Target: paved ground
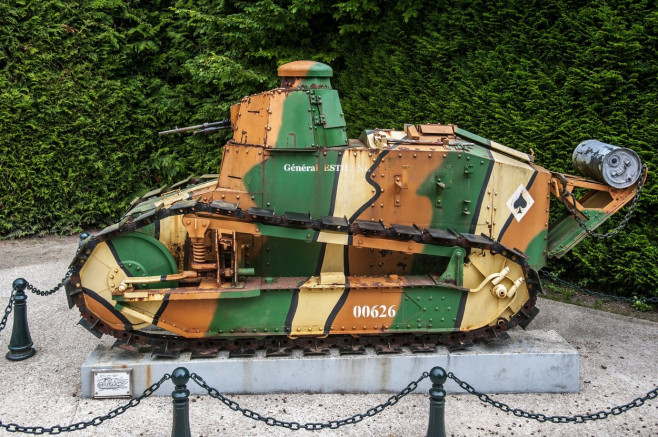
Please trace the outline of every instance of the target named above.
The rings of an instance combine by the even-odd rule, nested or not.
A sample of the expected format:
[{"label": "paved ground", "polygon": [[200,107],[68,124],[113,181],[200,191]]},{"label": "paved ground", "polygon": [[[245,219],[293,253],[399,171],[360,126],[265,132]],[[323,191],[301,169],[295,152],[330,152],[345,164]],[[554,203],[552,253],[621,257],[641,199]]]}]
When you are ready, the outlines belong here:
[{"label": "paved ground", "polygon": [[[551,415],[588,414],[632,401],[658,386],[658,363],[656,359],[658,332],[658,323],[635,319],[542,299],[537,306],[542,310],[530,329],[555,329],[581,352],[580,394],[499,395],[494,398],[512,406]],[[0,422],[47,426],[84,421],[106,413],[123,402],[116,400],[87,400],[80,397],[80,366],[99,341],[78,325],[78,311],[69,309],[62,291],[51,297],[29,296],[28,307],[31,335],[38,353],[30,359],[22,362],[0,361],[3,378],[0,382]],[[566,436],[639,435],[658,435],[658,398],[619,416],[584,424],[543,424],[502,413],[468,395],[448,395],[446,403],[446,426],[448,435],[463,436],[501,435]],[[429,401],[425,393],[408,396],[389,409],[356,425],[316,432],[292,431],[270,427],[246,418],[208,397],[193,397],[190,407],[192,436],[224,435],[229,436],[291,435],[346,436],[422,436],[426,433]],[[13,280],[22,276],[41,288],[50,288],[61,279],[75,250],[77,238],[49,238],[0,241],[0,304],[3,308],[9,297]],[[387,395],[298,395],[232,396],[240,405],[281,420],[304,422],[320,422],[348,417],[387,400]],[[167,397],[154,397],[145,400],[138,406],[96,428],[75,432],[75,436],[163,436],[171,434],[171,400]],[[11,319],[7,329],[0,334],[0,347],[4,354],[10,337]],[[111,339],[103,338],[103,342],[112,343]],[[409,375],[410,381],[419,375]]]}]

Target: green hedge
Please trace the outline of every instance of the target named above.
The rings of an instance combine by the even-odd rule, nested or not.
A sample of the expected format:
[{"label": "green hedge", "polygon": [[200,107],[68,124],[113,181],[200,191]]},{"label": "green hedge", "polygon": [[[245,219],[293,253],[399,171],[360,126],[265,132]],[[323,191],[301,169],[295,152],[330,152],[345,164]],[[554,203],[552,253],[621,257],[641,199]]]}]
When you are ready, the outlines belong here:
[{"label": "green hedge", "polygon": [[70,233],[116,221],[132,198],[150,188],[197,173],[217,172],[226,135],[158,138],[157,130],[226,118],[229,106],[243,96],[277,85],[276,69],[279,64],[296,59],[313,59],[331,64],[335,71],[334,86],[339,90],[352,138],[366,127],[400,127],[405,122],[448,122],[524,151],[534,150],[538,163],[552,170],[572,172],[570,157],[575,145],[589,137],[635,149],[649,166],[649,179],[635,217],[626,231],[607,244],[588,238],[565,259],[551,264],[561,274],[584,285],[622,294],[657,295],[658,251],[655,246],[656,198],[654,143],[658,135],[658,12],[651,1],[588,2],[584,1],[345,1],[307,0],[246,2],[186,1],[60,1],[28,2],[12,0],[0,3],[0,236],[11,237],[44,233]]}]

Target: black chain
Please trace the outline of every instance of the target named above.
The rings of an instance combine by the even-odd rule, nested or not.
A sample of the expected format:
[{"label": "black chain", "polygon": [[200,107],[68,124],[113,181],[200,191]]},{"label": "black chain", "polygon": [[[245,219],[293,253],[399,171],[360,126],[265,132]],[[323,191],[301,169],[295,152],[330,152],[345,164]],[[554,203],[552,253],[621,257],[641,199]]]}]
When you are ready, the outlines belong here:
[{"label": "black chain", "polygon": [[364,414],[357,414],[346,419],[334,420],[327,422],[313,422],[302,424],[295,422],[282,421],[271,417],[265,417],[260,414],[249,409],[243,408],[236,402],[222,395],[215,389],[207,385],[205,381],[198,375],[193,372],[190,376],[191,379],[207,391],[210,396],[219,400],[231,409],[240,412],[245,416],[254,420],[261,421],[270,426],[277,426],[293,430],[298,430],[302,429],[307,430],[336,429],[345,425],[355,424],[367,417],[371,417],[381,412],[386,408],[395,404],[402,398],[415,390],[420,382],[429,376],[429,372],[424,372],[418,379],[409,383],[408,386],[397,394],[392,396],[385,402],[369,409]]},{"label": "black chain", "polygon": [[66,281],[71,275],[73,271],[73,267],[69,267],[65,275],[62,279],[56,286],[49,290],[41,290],[35,287],[28,282],[26,288],[33,293],[42,296],[48,296],[53,294],[63,287]]},{"label": "black chain", "polygon": [[658,386],[650,391],[643,397],[639,397],[627,404],[585,415],[563,416],[549,416],[539,413],[531,413],[517,408],[513,408],[502,402],[496,401],[487,395],[476,391],[472,386],[456,377],[451,371],[447,377],[452,379],[463,389],[469,393],[478,397],[482,402],[487,403],[500,410],[506,413],[510,412],[518,417],[536,420],[539,422],[564,423],[583,423],[596,420],[605,419],[611,415],[619,415],[633,408],[642,406],[648,400],[655,399],[658,395]]},{"label": "black chain", "polygon": [[[73,267],[69,267],[65,275],[59,283],[53,288],[49,290],[41,290],[35,287],[28,282],[26,288],[33,293],[42,296],[48,296],[53,294],[63,287],[65,282],[71,275],[73,271]],[[13,309],[13,300],[16,290],[12,289],[12,292],[7,306],[5,309],[4,314],[0,322],[0,333],[5,329],[9,316]]]},{"label": "black chain", "polygon": [[[586,223],[581,219],[575,206],[577,202],[573,193],[567,190],[567,183],[564,177],[560,178],[562,185],[561,200],[570,214],[573,215],[580,227],[585,230],[587,234],[595,238],[603,239],[607,239],[612,237],[619,233],[627,224],[634,212],[639,201],[640,195],[648,169],[647,165],[645,163],[642,168],[642,174],[638,181],[637,191],[627,213],[618,226],[614,229],[604,234],[597,233],[587,227]],[[570,197],[573,203],[574,207],[572,208],[567,201],[567,197]]]},{"label": "black chain", "polygon": [[8,319],[8,318],[12,311],[13,307],[13,300],[15,292],[15,290],[12,290],[8,305],[5,309],[4,314],[1,321],[0,322],[0,332],[5,329]]},{"label": "black chain", "polygon": [[56,425],[52,427],[32,426],[23,426],[12,423],[7,424],[0,422],[0,428],[4,428],[9,432],[15,432],[29,434],[59,434],[63,432],[70,432],[84,429],[90,426],[99,426],[105,421],[116,417],[122,414],[127,410],[136,406],[144,399],[150,396],[167,380],[171,379],[171,374],[165,374],[161,379],[147,388],[140,396],[132,398],[127,404],[115,408],[105,415],[96,417],[86,422],[77,422],[66,426]]},{"label": "black chain", "polygon": [[552,281],[566,287],[571,288],[579,292],[608,300],[630,303],[638,302],[637,301],[650,304],[654,303],[658,303],[658,296],[654,297],[641,297],[641,298],[617,296],[603,293],[582,288],[574,284],[560,278],[549,272],[540,269],[540,274]]}]

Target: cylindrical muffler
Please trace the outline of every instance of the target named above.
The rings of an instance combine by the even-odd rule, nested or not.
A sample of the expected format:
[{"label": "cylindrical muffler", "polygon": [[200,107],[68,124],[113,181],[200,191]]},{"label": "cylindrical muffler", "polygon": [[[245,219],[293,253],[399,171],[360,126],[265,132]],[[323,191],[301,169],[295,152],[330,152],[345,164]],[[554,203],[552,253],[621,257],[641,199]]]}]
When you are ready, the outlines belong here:
[{"label": "cylindrical muffler", "polygon": [[605,183],[612,187],[621,189],[626,188],[634,184],[640,178],[642,165],[639,157],[633,150],[612,145],[595,140],[588,140],[579,144],[573,152],[573,164],[577,172],[581,174],[592,178],[600,182]]}]

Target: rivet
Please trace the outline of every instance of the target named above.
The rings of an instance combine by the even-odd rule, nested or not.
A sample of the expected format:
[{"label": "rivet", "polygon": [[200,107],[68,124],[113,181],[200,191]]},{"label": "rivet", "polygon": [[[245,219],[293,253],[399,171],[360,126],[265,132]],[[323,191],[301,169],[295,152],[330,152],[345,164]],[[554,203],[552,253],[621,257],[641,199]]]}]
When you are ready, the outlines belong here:
[{"label": "rivet", "polygon": [[413,157],[416,158],[417,156],[416,152],[415,154],[414,152]]},{"label": "rivet", "polygon": [[428,158],[431,158],[432,156],[432,154],[428,154]]},{"label": "rivet", "polygon": [[400,153],[398,153],[398,157],[402,157],[402,154]]}]

